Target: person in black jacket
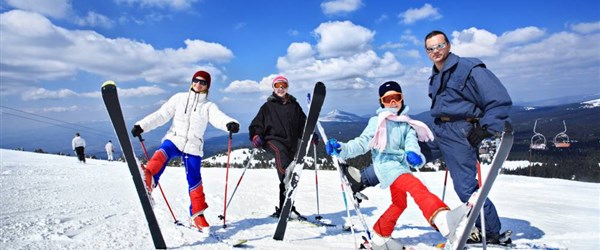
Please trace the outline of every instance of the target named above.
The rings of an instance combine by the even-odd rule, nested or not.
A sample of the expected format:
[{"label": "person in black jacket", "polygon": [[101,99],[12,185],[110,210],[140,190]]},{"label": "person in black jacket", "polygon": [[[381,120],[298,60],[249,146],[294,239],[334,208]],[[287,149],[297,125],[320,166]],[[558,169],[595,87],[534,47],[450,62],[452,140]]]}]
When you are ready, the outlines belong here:
[{"label": "person in black jacket", "polygon": [[[299,140],[302,136],[304,125],[306,120],[306,116],[295,97],[288,93],[288,80],[283,76],[276,76],[272,83],[273,91],[272,95],[268,97],[266,103],[263,104],[249,126],[249,136],[254,148],[263,148],[274,157],[276,168],[280,183],[279,186],[279,207],[277,207],[273,217],[279,217],[281,208],[285,199],[285,185],[284,180],[287,168],[293,160],[297,150]],[[296,215],[300,216],[293,206],[292,210]]]}]

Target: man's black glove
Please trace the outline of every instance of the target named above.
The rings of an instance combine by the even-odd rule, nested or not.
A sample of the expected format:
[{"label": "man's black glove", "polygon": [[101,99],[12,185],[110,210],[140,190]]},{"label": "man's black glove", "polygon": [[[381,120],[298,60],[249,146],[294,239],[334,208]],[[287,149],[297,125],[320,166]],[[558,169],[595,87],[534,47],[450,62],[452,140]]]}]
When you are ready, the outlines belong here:
[{"label": "man's black glove", "polygon": [[238,133],[239,131],[239,124],[235,122],[230,122],[226,124],[227,130],[232,133]]},{"label": "man's black glove", "polygon": [[480,143],[481,143],[483,139],[493,136],[493,134],[488,131],[486,126],[481,127],[478,123],[475,123],[473,128],[471,130],[467,136],[467,138],[472,147],[478,147]]},{"label": "man's black glove", "polygon": [[134,125],[134,126],[131,131],[132,135],[135,137],[139,137],[144,131],[141,127],[140,125]]}]

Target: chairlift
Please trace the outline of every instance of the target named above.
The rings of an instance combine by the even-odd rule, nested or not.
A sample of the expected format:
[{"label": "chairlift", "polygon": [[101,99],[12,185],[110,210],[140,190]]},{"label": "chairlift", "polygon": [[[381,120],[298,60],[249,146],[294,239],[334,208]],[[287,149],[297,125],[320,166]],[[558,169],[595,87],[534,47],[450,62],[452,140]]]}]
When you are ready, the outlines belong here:
[{"label": "chairlift", "polygon": [[547,144],[547,142],[545,137],[540,133],[536,132],[537,123],[538,119],[536,119],[533,130],[534,134],[531,139],[530,145],[530,149],[535,150],[546,150],[547,148],[546,142]]},{"label": "chairlift", "polygon": [[570,140],[567,134],[566,133],[567,129],[565,121],[563,119],[564,131],[557,134],[554,138],[554,146],[557,148],[567,148],[571,146]]}]

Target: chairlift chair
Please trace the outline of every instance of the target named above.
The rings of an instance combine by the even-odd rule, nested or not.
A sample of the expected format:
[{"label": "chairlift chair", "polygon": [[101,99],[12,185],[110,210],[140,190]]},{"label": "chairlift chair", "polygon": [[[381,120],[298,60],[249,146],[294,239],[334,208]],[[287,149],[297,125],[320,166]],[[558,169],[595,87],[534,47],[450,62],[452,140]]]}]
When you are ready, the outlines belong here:
[{"label": "chairlift chair", "polygon": [[564,131],[557,134],[554,138],[554,146],[557,148],[567,148],[571,146],[570,140],[567,134],[566,133],[567,129],[565,121],[563,119]]},{"label": "chairlift chair", "polygon": [[530,149],[535,150],[546,150],[547,148],[546,142],[547,143],[546,139],[541,133],[537,132],[536,133],[537,122],[538,120],[536,119],[533,130],[534,134],[531,139],[530,145]]}]

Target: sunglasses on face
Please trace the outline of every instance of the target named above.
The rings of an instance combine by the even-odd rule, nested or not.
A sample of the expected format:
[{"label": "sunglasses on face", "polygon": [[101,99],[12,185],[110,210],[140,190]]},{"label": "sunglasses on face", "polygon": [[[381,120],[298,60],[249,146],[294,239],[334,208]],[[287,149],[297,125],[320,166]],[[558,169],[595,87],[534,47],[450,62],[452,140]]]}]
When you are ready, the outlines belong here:
[{"label": "sunglasses on face", "polygon": [[388,105],[395,101],[395,102],[399,103],[402,101],[403,97],[401,93],[390,93],[392,94],[388,94],[381,97],[380,99],[382,103]]},{"label": "sunglasses on face", "polygon": [[431,53],[435,51],[436,49],[440,50],[445,48],[447,45],[447,43],[445,42],[443,43],[429,47],[426,48],[427,53]]},{"label": "sunglasses on face", "polygon": [[192,83],[199,83],[201,85],[205,86],[209,83],[205,80],[199,79],[198,78],[194,78],[192,81]]},{"label": "sunglasses on face", "polygon": [[288,87],[287,83],[283,82],[277,82],[274,84],[274,88],[284,88],[284,89]]}]

